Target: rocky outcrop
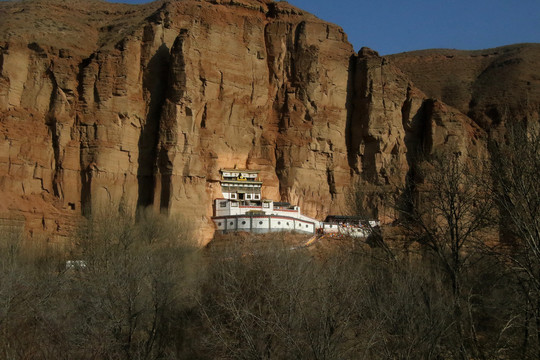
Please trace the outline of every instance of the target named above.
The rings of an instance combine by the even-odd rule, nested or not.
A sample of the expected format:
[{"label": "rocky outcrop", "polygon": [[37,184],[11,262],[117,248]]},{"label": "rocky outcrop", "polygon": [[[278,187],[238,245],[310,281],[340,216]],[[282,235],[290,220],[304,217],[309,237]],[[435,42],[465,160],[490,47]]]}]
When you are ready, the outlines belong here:
[{"label": "rocky outcrop", "polygon": [[[218,170],[223,167],[256,168],[261,170],[267,196],[300,203],[309,214],[322,216],[334,205],[338,188],[346,185],[349,178],[344,126],[347,118],[348,64],[353,51],[342,30],[286,4],[260,1],[208,2],[163,2],[142,22],[139,8],[123,6],[112,12],[109,25],[104,19],[98,34],[78,47],[69,39],[61,39],[62,48],[55,48],[47,38],[32,39],[32,43],[8,35],[2,53],[2,113],[7,117],[10,112],[14,122],[26,122],[26,130],[40,129],[41,138],[33,138],[43,149],[26,153],[8,150],[29,169],[17,180],[11,164],[3,175],[5,182],[33,182],[18,191],[7,190],[17,196],[51,197],[59,211],[80,213],[111,204],[124,207],[153,206],[164,211],[194,216],[196,222],[210,231],[211,199],[219,194]],[[76,12],[87,11],[89,17],[96,16],[81,3],[67,9],[59,1],[4,5],[10,11],[33,12],[35,7]],[[120,39],[113,33],[120,26],[115,23],[121,11],[130,19],[123,28],[125,36]],[[44,175],[43,185],[27,173],[36,165]],[[33,15],[40,24],[50,20],[50,11]],[[12,141],[29,141],[16,135]],[[38,154],[45,159],[35,165]],[[2,123],[9,129],[12,125],[6,120]],[[89,18],[75,23],[89,23]]]},{"label": "rocky outcrop", "polygon": [[388,58],[397,66],[421,89],[430,97],[439,99],[465,113],[484,129],[489,132],[501,130],[506,122],[520,121],[524,119],[538,123],[540,116],[540,44],[518,44],[491,49],[472,51],[446,50],[424,50],[393,55]]},{"label": "rocky outcrop", "polygon": [[[365,188],[378,193],[386,191],[393,192],[404,184],[410,172],[423,161],[438,151],[448,151],[462,154],[466,157],[477,158],[484,156],[486,152],[485,133],[470,119],[457,110],[437,100],[428,97],[413,85],[407,77],[386,58],[381,57],[371,49],[363,48],[355,59],[354,75],[353,108],[348,133],[349,165]],[[385,209],[383,204],[368,196],[366,200],[367,206],[372,208],[373,215],[381,217]]]},{"label": "rocky outcrop", "polygon": [[[446,147],[473,156],[483,151],[483,131],[458,110],[424,95],[397,67],[367,48],[356,55],[341,28],[320,20],[284,2],[266,0],[202,1],[163,1],[141,6],[109,4],[98,1],[82,2],[67,6],[61,0],[0,3],[2,17],[9,15],[9,27],[2,25],[0,43],[0,176],[2,199],[0,213],[25,219],[28,232],[64,234],[74,220],[101,207],[131,209],[143,206],[188,217],[200,232],[201,243],[212,237],[212,199],[219,195],[219,168],[259,169],[265,185],[264,196],[300,204],[307,215],[322,218],[329,213],[346,213],[345,193],[348,185],[359,179],[374,187],[401,184],[420,153],[430,153]],[[43,33],[34,33],[21,25],[30,21],[43,27]]]}]

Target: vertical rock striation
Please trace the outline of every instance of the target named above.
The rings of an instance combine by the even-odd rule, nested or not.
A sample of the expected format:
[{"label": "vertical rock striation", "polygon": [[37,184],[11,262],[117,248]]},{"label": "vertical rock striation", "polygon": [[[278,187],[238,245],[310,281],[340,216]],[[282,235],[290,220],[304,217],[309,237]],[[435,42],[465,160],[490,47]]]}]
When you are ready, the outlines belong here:
[{"label": "vertical rock striation", "polygon": [[284,3],[265,0],[162,1],[138,7],[94,1],[77,3],[69,8],[59,1],[53,1],[5,2],[0,5],[1,14],[11,14],[10,27],[31,20],[44,27],[43,36],[23,27],[14,32],[1,27],[0,74],[0,179],[3,202],[0,214],[17,214],[25,219],[29,231],[61,234],[76,217],[106,206],[127,209],[150,206],[159,211],[189,217],[200,232],[202,243],[212,237],[212,199],[220,195],[219,168],[259,169],[265,185],[263,196],[300,204],[307,215],[322,218],[330,212],[346,213],[345,192],[350,183],[359,179],[374,187],[402,184],[420,154],[448,147],[475,157],[482,151],[483,133],[465,115],[439,101],[428,99],[400,70],[367,48],[355,54],[342,29]]},{"label": "vertical rock striation", "polygon": [[[456,152],[468,157],[478,158],[486,154],[485,134],[475,123],[457,110],[425,95],[395,66],[372,50],[363,47],[355,59],[353,101],[353,109],[348,128],[349,158],[349,165],[367,189],[381,191],[395,191],[395,188],[403,185],[419,163],[440,150]],[[368,196],[366,205],[372,208],[374,216],[381,216],[382,205]]]},{"label": "vertical rock striation", "polygon": [[490,134],[504,129],[505,123],[526,120],[537,123],[540,118],[540,44],[517,44],[492,49],[465,51],[445,49],[417,51],[393,55],[389,57],[412,81],[429,96],[451,105],[470,117]]}]

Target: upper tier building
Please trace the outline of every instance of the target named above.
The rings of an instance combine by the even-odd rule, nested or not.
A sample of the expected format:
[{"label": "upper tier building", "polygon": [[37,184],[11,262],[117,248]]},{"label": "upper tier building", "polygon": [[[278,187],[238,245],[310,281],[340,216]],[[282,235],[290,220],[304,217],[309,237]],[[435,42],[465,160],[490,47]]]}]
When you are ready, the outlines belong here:
[{"label": "upper tier building", "polygon": [[262,182],[257,180],[259,171],[251,170],[231,170],[223,169],[221,172],[221,185],[223,197],[229,200],[235,200],[242,204],[260,203],[262,199],[261,191],[262,189]]}]

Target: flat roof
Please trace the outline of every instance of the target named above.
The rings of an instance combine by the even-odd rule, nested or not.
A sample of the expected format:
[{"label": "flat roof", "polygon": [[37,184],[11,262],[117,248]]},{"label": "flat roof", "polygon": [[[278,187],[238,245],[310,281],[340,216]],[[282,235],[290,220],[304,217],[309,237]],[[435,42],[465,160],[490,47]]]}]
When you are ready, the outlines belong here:
[{"label": "flat roof", "polygon": [[274,202],[274,206],[290,206],[292,205],[288,202]]},{"label": "flat roof", "polygon": [[260,171],[261,170],[256,170],[238,169],[220,169],[221,172],[230,172],[247,173],[259,173]]},{"label": "flat roof", "polygon": [[367,221],[369,220],[364,217],[357,216],[343,215],[327,215],[327,216],[324,222],[344,221]]},{"label": "flat roof", "polygon": [[262,185],[263,182],[259,181],[241,180],[220,180],[221,184],[251,184]]}]

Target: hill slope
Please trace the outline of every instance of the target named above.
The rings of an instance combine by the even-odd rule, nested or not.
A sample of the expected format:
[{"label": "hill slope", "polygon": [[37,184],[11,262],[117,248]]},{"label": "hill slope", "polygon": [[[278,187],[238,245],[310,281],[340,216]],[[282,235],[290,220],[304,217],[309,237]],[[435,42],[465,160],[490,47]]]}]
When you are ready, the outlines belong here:
[{"label": "hill slope", "polygon": [[505,121],[527,117],[538,122],[540,106],[540,44],[518,44],[491,49],[472,51],[444,50],[425,50],[392,55],[387,57],[398,67],[421,89],[429,96],[440,99],[467,114],[485,129],[487,130]]}]

